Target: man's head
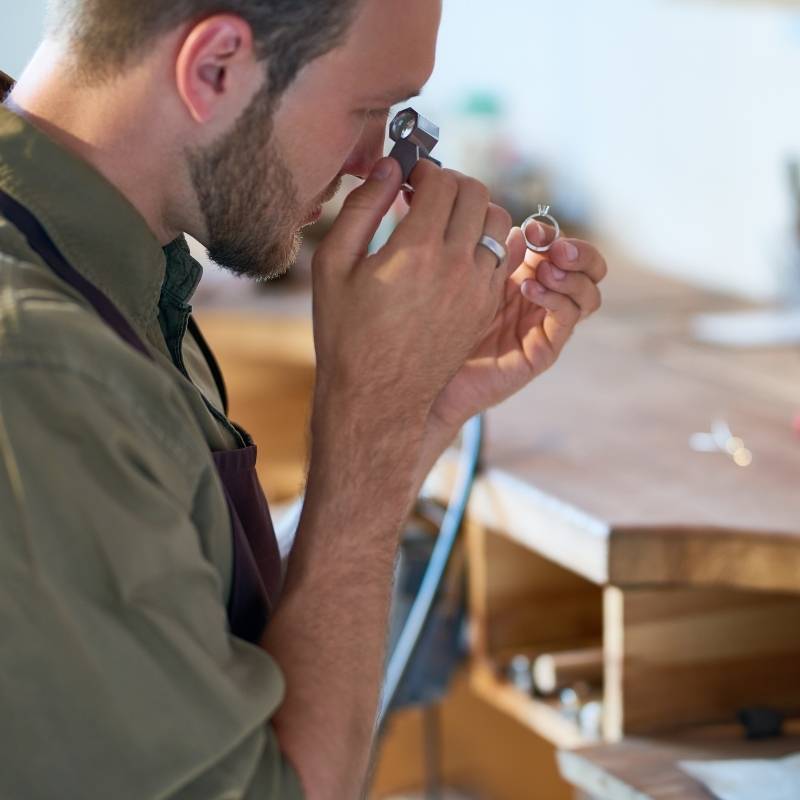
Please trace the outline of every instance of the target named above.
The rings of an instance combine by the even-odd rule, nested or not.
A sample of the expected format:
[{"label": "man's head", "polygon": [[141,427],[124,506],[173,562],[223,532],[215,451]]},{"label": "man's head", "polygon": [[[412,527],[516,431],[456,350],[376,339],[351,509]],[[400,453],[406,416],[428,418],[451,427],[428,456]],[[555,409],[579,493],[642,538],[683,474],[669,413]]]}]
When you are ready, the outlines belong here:
[{"label": "man's head", "polygon": [[152,86],[152,104],[142,110],[142,125],[158,125],[164,145],[176,161],[174,191],[161,187],[166,196],[162,205],[171,229],[187,231],[208,246],[212,259],[239,273],[265,278],[286,270],[296,255],[300,229],[314,218],[320,205],[334,194],[343,174],[365,176],[382,153],[389,106],[417,93],[432,71],[441,0],[173,0],[167,4],[161,0],[51,0],[48,35],[66,48],[71,70],[83,86],[106,86],[123,95],[127,84]]}]

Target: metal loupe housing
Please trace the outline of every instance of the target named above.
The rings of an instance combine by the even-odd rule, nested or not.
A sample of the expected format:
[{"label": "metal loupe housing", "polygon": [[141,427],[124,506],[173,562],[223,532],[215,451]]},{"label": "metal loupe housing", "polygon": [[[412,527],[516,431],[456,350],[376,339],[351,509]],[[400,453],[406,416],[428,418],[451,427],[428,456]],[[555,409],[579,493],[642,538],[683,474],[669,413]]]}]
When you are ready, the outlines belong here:
[{"label": "metal loupe housing", "polygon": [[431,157],[430,152],[439,143],[439,128],[412,108],[408,108],[398,112],[390,124],[389,133],[391,139],[396,143],[389,155],[399,162],[403,171],[403,179],[406,183],[417,162],[422,158],[429,159],[441,167],[441,162]]}]

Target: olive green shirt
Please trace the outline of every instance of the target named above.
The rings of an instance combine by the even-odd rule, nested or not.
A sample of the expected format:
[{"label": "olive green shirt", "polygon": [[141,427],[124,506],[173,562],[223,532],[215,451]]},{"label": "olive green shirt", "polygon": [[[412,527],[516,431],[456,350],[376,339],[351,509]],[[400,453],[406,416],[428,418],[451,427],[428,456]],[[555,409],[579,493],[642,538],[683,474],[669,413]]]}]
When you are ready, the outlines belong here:
[{"label": "olive green shirt", "polygon": [[147,362],[101,320],[89,304],[46,266],[12,225],[0,217],[0,726],[0,797],[33,800],[105,798],[116,800],[290,799],[304,796],[295,773],[282,756],[269,721],[282,699],[285,684],[278,666],[266,652],[232,636],[225,616],[232,571],[232,539],[228,507],[209,451],[242,446],[240,435],[226,418],[209,369],[186,328],[190,299],[202,272],[181,239],[163,250],[133,206],[99,173],[6,108],[0,107],[0,187],[35,215],[70,264],[111,299],[147,345],[156,362]]}]

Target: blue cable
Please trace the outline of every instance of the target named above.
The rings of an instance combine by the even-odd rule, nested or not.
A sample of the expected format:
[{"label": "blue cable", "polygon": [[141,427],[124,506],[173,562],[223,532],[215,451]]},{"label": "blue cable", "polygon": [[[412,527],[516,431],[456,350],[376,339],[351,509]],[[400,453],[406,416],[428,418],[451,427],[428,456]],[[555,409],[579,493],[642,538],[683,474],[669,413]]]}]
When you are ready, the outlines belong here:
[{"label": "blue cable", "polygon": [[431,613],[454,549],[465,514],[480,461],[483,431],[483,417],[479,414],[467,422],[462,431],[462,440],[455,486],[442,523],[441,528],[418,592],[394,649],[388,662],[378,716],[377,727],[381,730],[409,667]]}]

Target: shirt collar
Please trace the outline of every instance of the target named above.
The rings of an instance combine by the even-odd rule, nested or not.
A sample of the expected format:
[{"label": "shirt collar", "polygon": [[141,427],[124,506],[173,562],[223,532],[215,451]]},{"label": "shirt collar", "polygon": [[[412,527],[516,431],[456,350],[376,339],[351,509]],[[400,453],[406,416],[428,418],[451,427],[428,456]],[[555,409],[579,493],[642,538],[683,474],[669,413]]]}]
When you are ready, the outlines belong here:
[{"label": "shirt collar", "polygon": [[[107,295],[135,323],[145,329],[157,316],[162,287],[181,302],[188,303],[202,272],[197,262],[190,258],[183,237],[168,246],[169,272],[166,282],[167,256],[138,211],[113,185],[89,164],[61,147],[26,120],[0,105],[0,187],[34,214],[72,266]],[[0,97],[5,94],[0,75]]]}]

